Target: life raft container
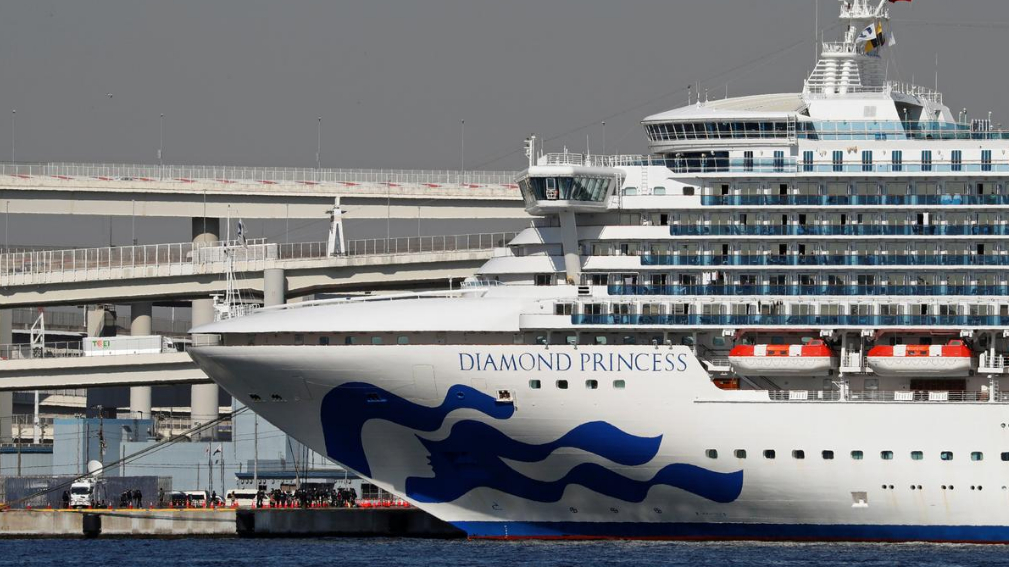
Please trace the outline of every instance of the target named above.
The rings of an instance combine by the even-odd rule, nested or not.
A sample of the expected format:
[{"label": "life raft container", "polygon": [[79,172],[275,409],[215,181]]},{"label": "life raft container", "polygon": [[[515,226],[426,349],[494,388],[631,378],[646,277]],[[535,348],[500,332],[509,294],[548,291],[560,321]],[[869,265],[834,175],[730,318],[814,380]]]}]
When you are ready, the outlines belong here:
[{"label": "life raft container", "polygon": [[729,353],[729,363],[735,373],[741,376],[786,376],[790,375],[813,376],[827,376],[838,365],[838,361],[832,350],[821,340],[812,340],[805,344],[785,345],[760,344],[754,345],[736,345]]},{"label": "life raft container", "polygon": [[969,375],[973,367],[973,356],[971,351],[962,340],[951,340],[945,345],[923,345],[919,344],[899,345],[881,345],[871,348],[867,354],[867,363],[876,375],[887,376],[910,374],[921,376],[961,377]]}]

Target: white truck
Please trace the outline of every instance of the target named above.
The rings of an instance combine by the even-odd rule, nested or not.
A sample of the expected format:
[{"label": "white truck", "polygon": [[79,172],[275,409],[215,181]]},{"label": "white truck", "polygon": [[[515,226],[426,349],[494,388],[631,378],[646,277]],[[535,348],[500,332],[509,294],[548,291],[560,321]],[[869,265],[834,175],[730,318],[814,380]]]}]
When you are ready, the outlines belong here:
[{"label": "white truck", "polygon": [[69,504],[71,508],[91,508],[100,506],[105,503],[104,492],[104,485],[101,480],[93,477],[79,479],[71,484],[70,491],[70,500]]},{"label": "white truck", "polygon": [[150,336],[95,337],[82,339],[83,353],[85,357],[138,354],[159,354],[163,352],[164,337],[158,335]]}]

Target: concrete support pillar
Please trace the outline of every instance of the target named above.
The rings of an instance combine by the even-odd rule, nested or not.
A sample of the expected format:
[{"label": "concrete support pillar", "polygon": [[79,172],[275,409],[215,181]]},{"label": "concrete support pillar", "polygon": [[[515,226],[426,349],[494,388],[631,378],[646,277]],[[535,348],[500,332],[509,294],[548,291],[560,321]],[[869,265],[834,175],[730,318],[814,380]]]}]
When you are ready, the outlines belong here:
[{"label": "concrete support pillar", "polygon": [[578,244],[577,226],[574,213],[571,211],[562,211],[560,215],[562,246],[564,257],[566,277],[568,284],[579,285],[581,268]]},{"label": "concrete support pillar", "polygon": [[280,268],[272,268],[264,270],[264,307],[268,307],[272,306],[285,304],[286,299],[287,283],[284,269]]},{"label": "concrete support pillar", "polygon": [[96,337],[105,336],[106,330],[108,313],[103,306],[95,305],[88,305],[86,313],[86,326],[87,336],[92,337]]},{"label": "concrete support pillar", "polygon": [[[12,434],[13,412],[13,392],[0,392],[0,443],[11,443],[13,439]],[[13,342],[12,325],[12,310],[0,310],[0,344],[8,345]]]},{"label": "concrete support pillar", "polygon": [[[130,388],[130,401],[129,410],[131,418],[146,419],[151,418],[152,402],[151,386],[136,386]],[[152,317],[153,303],[146,302],[131,305],[131,336],[152,336]]]},{"label": "concrete support pillar", "polygon": [[[196,384],[191,387],[191,416],[193,423],[204,423],[217,419],[219,406],[217,383],[211,384]],[[194,244],[205,244],[214,242],[219,240],[220,223],[217,218],[192,218],[192,231]],[[195,327],[214,322],[213,299],[208,298],[192,300],[192,325]],[[201,433],[199,437],[208,437],[214,433],[208,430]]]}]

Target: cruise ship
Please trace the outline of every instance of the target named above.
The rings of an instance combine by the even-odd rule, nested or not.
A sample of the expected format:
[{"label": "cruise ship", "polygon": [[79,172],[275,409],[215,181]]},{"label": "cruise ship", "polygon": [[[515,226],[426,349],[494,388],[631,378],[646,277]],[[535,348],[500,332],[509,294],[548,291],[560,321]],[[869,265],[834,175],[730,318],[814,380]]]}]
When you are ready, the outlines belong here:
[{"label": "cruise ship", "polygon": [[534,136],[525,142],[530,164],[517,180],[533,223],[504,245],[462,289],[365,299],[318,301],[267,309],[193,329],[211,340],[191,352],[197,363],[235,398],[310,447],[477,538],[630,538],[1009,542],[1009,396],[1004,392],[1009,344],[1009,134],[948,107],[934,89],[888,81],[886,59],[894,45],[888,1],[844,0],[840,4],[841,41],[824,43],[817,63],[799,92],[702,100],[642,120],[651,155],[545,154]]}]

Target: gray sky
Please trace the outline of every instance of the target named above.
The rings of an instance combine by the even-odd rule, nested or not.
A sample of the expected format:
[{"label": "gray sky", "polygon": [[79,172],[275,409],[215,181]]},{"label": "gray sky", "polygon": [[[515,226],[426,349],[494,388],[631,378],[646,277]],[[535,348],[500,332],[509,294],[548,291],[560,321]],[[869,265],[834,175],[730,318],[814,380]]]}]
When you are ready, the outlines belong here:
[{"label": "gray sky", "polygon": [[[595,1],[519,0],[340,0],[336,1],[164,0],[29,1],[0,3],[0,159],[11,159],[10,109],[17,109],[15,135],[18,160],[156,162],[160,112],[165,114],[165,159],[173,163],[312,166],[316,157],[316,116],[323,117],[323,165],[333,167],[460,168],[460,119],[465,119],[466,168],[520,169],[522,139],[533,131],[550,140],[547,149],[583,151],[587,133],[596,152],[602,149],[602,120],[606,120],[607,152],[638,153],[646,151],[639,120],[647,114],[684,104],[686,85],[700,81],[711,97],[734,95],[799,90],[814,61],[814,0]],[[996,122],[1009,122],[1003,103],[1007,82],[1003,60],[1009,5],[1005,0],[917,0],[892,6],[898,43],[890,77],[932,85],[935,53],[939,52],[940,86],[954,110],[966,106],[975,117],[993,110]],[[69,230],[39,233],[48,223],[12,219],[17,243],[107,243],[105,219],[79,220]],[[837,1],[819,0],[821,28],[837,22]],[[141,241],[169,238],[174,233],[152,228]],[[115,226],[118,234],[129,234],[129,220]]]}]

